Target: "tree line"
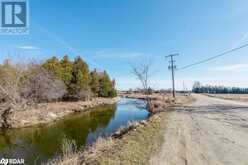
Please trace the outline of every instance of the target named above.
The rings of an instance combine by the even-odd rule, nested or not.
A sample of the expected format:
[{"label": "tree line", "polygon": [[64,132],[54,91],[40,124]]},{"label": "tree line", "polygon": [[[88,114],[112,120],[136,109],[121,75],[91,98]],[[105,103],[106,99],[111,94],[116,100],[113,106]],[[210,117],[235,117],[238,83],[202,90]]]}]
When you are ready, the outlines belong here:
[{"label": "tree line", "polygon": [[202,93],[219,94],[248,94],[248,88],[232,87],[219,86],[209,85],[203,85],[199,82],[195,82],[192,89],[192,92],[197,93]]},{"label": "tree line", "polygon": [[72,62],[67,55],[60,60],[55,57],[48,59],[41,64],[29,63],[25,65],[16,64],[12,64],[8,59],[2,64],[0,64],[0,103],[5,103],[9,102],[14,103],[17,103],[12,105],[18,105],[18,102],[32,102],[36,103],[43,102],[59,101],[78,100],[87,100],[93,97],[115,97],[117,94],[115,87],[115,81],[110,79],[109,75],[106,71],[100,72],[95,69],[91,72],[86,62],[78,55]]}]

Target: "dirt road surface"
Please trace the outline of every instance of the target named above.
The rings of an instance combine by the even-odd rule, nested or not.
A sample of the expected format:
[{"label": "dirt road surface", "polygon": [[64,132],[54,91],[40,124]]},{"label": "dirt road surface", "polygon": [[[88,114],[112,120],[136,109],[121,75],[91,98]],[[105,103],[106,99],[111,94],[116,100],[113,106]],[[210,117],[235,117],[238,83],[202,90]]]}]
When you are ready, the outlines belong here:
[{"label": "dirt road surface", "polygon": [[248,165],[248,103],[241,103],[236,101],[232,101],[213,98],[202,95],[193,95],[198,100],[190,105],[182,107],[177,107],[174,111],[168,112],[167,126],[164,137],[164,143],[161,148],[161,151],[155,155],[150,160],[150,164],[155,165]]}]

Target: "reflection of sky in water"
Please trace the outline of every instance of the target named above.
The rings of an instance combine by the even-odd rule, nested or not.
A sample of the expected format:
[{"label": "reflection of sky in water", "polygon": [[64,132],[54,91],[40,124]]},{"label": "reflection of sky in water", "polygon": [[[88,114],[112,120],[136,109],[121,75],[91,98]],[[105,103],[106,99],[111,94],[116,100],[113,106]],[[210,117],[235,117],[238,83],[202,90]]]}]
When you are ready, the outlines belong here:
[{"label": "reflection of sky in water", "polygon": [[116,112],[115,111],[115,116],[112,118],[107,127],[98,127],[96,131],[92,132],[89,133],[87,140],[89,143],[93,142],[100,136],[108,136],[114,132],[119,128],[122,126],[127,126],[127,123],[130,121],[138,121],[146,119],[148,117],[148,113],[144,108],[142,109],[139,107],[144,107],[144,103],[142,100],[126,99],[122,99],[118,104]]},{"label": "reflection of sky in water", "polygon": [[144,105],[143,101],[139,101],[131,99],[123,99],[116,105],[110,105],[102,106],[95,108],[91,111],[72,115],[51,125],[40,127],[36,127],[6,131],[5,133],[0,134],[0,157],[21,158],[25,158],[25,163],[32,164],[36,161],[37,162],[43,161],[54,156],[59,155],[61,143],[64,138],[71,139],[75,140],[78,147],[79,148],[83,147],[86,143],[90,143],[94,141],[97,137],[102,136],[107,136],[114,132],[121,126],[126,126],[129,121],[134,121],[146,119],[148,116],[148,112],[144,109],[140,109],[140,105]]}]

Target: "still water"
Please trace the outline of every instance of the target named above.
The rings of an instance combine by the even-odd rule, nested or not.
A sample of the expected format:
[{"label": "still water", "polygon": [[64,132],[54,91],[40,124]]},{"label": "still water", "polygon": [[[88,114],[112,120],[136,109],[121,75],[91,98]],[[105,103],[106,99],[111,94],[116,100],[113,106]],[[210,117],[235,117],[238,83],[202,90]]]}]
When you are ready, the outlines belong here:
[{"label": "still water", "polygon": [[25,164],[39,164],[45,161],[50,158],[55,157],[61,154],[61,146],[63,139],[75,140],[76,144],[78,148],[83,148],[87,144],[94,142],[99,136],[108,136],[115,132],[118,128],[122,126],[126,126],[129,121],[136,121],[143,120],[147,118],[149,114],[144,107],[144,102],[140,100],[130,99],[123,99],[115,105],[108,105],[96,107],[89,111],[68,116],[63,119],[56,122],[52,124],[40,127],[36,127],[20,129],[10,130],[0,134],[0,157],[9,158],[25,158]]}]

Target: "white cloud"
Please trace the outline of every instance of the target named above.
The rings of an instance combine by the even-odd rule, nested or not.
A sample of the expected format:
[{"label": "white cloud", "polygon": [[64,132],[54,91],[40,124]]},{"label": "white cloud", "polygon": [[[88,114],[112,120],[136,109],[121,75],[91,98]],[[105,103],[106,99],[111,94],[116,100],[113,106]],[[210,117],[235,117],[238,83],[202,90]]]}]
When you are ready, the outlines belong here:
[{"label": "white cloud", "polygon": [[31,46],[27,45],[28,46],[18,46],[17,48],[24,50],[40,50],[40,48],[35,46]]},{"label": "white cloud", "polygon": [[212,68],[209,70],[216,71],[248,71],[248,64],[237,64],[233,65],[228,65],[217,67]]}]

